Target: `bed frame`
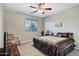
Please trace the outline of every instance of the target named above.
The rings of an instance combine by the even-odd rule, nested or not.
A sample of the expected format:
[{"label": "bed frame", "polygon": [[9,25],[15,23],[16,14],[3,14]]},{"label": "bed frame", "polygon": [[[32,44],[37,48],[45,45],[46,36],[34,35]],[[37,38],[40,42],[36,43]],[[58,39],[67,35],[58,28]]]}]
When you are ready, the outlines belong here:
[{"label": "bed frame", "polygon": [[[75,46],[77,46],[74,44],[75,41],[74,41],[74,39],[72,39],[73,33],[72,34],[71,33],[64,33],[64,35],[63,35],[63,33],[58,33],[58,35],[61,34],[61,37],[62,37],[62,34],[64,38],[64,35],[66,36],[66,35],[69,35],[67,36],[69,40],[58,43],[59,46],[56,46],[56,45],[52,45],[37,39],[36,38],[33,38],[34,46],[45,53],[47,53],[49,56],[64,56],[66,55],[74,49]],[[69,38],[68,36],[70,36]]]}]

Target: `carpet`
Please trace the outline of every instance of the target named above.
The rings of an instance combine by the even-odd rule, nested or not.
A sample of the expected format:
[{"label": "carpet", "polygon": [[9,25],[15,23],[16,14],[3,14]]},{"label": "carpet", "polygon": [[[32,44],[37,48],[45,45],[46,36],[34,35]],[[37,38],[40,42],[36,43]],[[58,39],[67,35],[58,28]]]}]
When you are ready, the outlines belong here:
[{"label": "carpet", "polygon": [[[47,56],[47,55],[33,46],[33,42],[30,42],[26,44],[22,44],[21,46],[18,46],[19,51],[21,56]],[[66,55],[69,56],[79,56],[79,50],[75,49],[68,54]]]}]

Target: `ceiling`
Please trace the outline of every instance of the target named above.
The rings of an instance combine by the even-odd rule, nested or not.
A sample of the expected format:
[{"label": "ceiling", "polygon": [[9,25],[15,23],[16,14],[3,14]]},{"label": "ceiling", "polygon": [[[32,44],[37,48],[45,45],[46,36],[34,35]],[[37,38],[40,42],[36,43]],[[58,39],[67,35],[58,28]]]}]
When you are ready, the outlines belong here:
[{"label": "ceiling", "polygon": [[46,3],[44,7],[51,7],[53,9],[50,11],[45,11],[45,14],[43,14],[39,12],[37,12],[33,14],[30,12],[37,10],[33,8],[28,7],[31,6],[37,6],[37,3],[3,3],[5,4],[1,4],[4,6],[5,10],[13,11],[27,14],[32,16],[41,17],[46,17],[50,15],[58,13],[65,10],[73,7],[78,5],[78,3]]}]

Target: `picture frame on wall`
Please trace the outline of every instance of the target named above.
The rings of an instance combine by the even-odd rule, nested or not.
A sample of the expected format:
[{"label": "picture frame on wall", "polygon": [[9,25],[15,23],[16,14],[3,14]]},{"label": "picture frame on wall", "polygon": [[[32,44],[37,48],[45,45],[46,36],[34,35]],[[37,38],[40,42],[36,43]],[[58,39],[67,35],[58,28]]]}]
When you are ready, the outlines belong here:
[{"label": "picture frame on wall", "polygon": [[62,27],[62,22],[58,23],[57,24],[56,22],[55,27]]}]

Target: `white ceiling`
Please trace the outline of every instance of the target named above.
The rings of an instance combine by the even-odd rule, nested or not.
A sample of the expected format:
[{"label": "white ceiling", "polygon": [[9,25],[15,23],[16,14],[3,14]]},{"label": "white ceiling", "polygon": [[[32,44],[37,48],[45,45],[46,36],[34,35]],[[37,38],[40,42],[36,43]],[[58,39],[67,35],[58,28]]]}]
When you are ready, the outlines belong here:
[{"label": "white ceiling", "polygon": [[50,11],[45,11],[45,14],[40,14],[42,13],[37,12],[33,14],[29,13],[36,10],[36,9],[28,7],[31,6],[37,6],[37,3],[5,3],[3,4],[2,4],[6,10],[18,12],[23,13],[25,13],[32,16],[43,17],[44,17],[57,13],[65,10],[73,7],[78,5],[78,3],[46,3],[44,7],[51,7],[53,9]]}]

